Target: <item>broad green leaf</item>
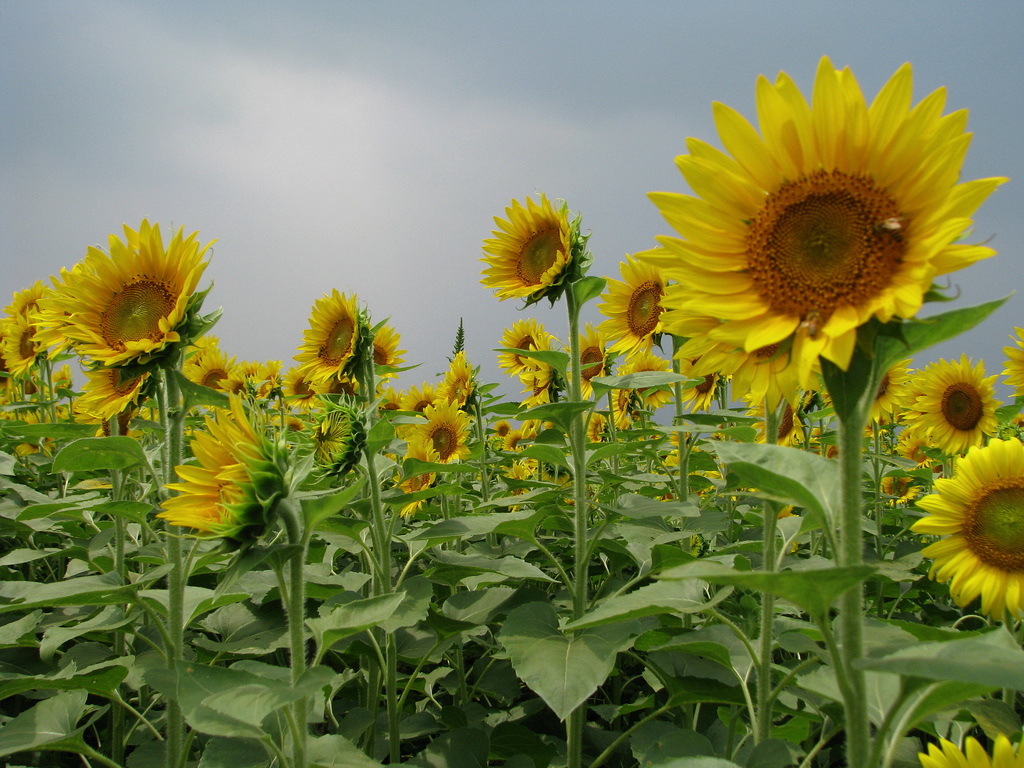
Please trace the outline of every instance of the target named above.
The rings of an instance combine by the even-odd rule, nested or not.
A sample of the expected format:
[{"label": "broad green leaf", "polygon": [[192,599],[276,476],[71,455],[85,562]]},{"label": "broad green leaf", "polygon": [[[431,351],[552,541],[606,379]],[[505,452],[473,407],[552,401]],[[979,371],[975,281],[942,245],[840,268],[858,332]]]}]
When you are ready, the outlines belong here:
[{"label": "broad green leaf", "polygon": [[813,616],[819,618],[826,617],[831,606],[840,595],[864,581],[873,573],[873,568],[865,565],[772,572],[756,571],[738,571],[714,562],[700,560],[660,573],[659,578],[665,580],[692,578],[770,593],[794,603]]},{"label": "broad green leaf", "polygon": [[0,431],[6,432],[15,437],[32,438],[51,438],[57,440],[64,440],[94,436],[97,430],[95,425],[71,423],[39,424],[29,424],[21,422],[6,422],[0,427]]},{"label": "broad green leaf", "polygon": [[402,601],[391,615],[378,624],[387,633],[393,632],[400,628],[413,626],[425,618],[433,595],[433,584],[421,576],[416,576],[404,581],[396,593],[403,596]]},{"label": "broad green leaf", "polygon": [[197,768],[265,768],[270,765],[270,758],[267,752],[259,742],[253,739],[241,739],[215,737],[208,740]]},{"label": "broad green leaf", "polygon": [[130,623],[131,619],[125,615],[123,611],[112,606],[103,609],[90,618],[73,626],[53,626],[46,629],[43,634],[39,647],[40,659],[47,664],[51,663],[56,650],[64,643],[90,632],[110,633]]},{"label": "broad green leaf", "polygon": [[[444,541],[455,539],[461,540],[494,532],[499,528],[510,523],[532,521],[531,530],[544,514],[532,509],[521,509],[514,512],[506,512],[467,516],[440,521],[416,533],[412,538],[418,540]],[[507,497],[511,500],[522,497]]]},{"label": "broad green leaf", "polygon": [[562,467],[571,474],[572,469],[563,450],[552,445],[535,444],[525,448],[519,455],[523,458],[533,458],[545,463]]},{"label": "broad green leaf", "polygon": [[78,734],[77,725],[84,712],[88,693],[84,690],[76,690],[61,693],[51,698],[43,700],[6,723],[0,730],[0,757],[20,752],[44,748],[74,737]]},{"label": "broad green leaf", "polygon": [[402,475],[404,480],[411,477],[429,473],[440,474],[479,474],[479,468],[468,464],[454,463],[447,464],[435,462],[428,462],[413,458],[406,458],[402,463]]},{"label": "broad green leaf", "polygon": [[704,584],[696,579],[682,581],[660,581],[640,588],[627,594],[613,597],[600,603],[580,618],[566,624],[564,629],[575,629],[606,624],[658,614],[693,614],[715,606],[731,595],[732,589],[720,589],[713,598],[707,599],[704,593]]},{"label": "broad green leaf", "polygon": [[668,371],[642,371],[629,374],[614,376],[593,377],[591,381],[595,394],[595,399],[602,398],[610,389],[629,389],[642,390],[652,388],[665,388],[677,382],[683,383],[689,381],[690,377]]},{"label": "broad green leaf", "polygon": [[55,473],[62,472],[112,470],[121,470],[145,465],[147,461],[144,451],[134,438],[123,436],[81,438],[71,443],[62,449],[54,459],[51,471]]},{"label": "broad green leaf", "polygon": [[484,624],[488,622],[508,603],[515,593],[513,589],[506,587],[496,587],[477,591],[466,591],[453,593],[440,608],[445,616],[458,621],[476,624]]},{"label": "broad green leaf", "polygon": [[227,394],[191,381],[178,370],[172,369],[170,372],[184,398],[184,407],[186,411],[198,406],[211,408],[230,409],[230,400]]},{"label": "broad green leaf", "polygon": [[32,646],[36,644],[34,633],[39,624],[43,614],[41,610],[37,610],[21,618],[0,626],[0,648],[19,646],[25,644]]},{"label": "broad green leaf", "polygon": [[714,445],[720,459],[744,482],[783,503],[795,505],[822,516],[822,524],[832,525],[840,507],[839,463],[795,448],[768,444],[720,442]]},{"label": "broad green leaf", "polygon": [[317,645],[316,664],[333,644],[345,638],[376,626],[391,616],[398,608],[405,598],[405,593],[392,593],[349,602],[333,607],[328,615],[318,618],[308,619],[306,623],[315,638]]},{"label": "broad green leaf", "polygon": [[434,739],[422,752],[402,764],[414,768],[486,768],[488,764],[489,744],[488,736],[482,729],[464,727],[457,728]]},{"label": "broad green leaf", "polygon": [[692,730],[680,728],[673,724],[662,720],[652,720],[635,730],[630,740],[630,746],[634,757],[641,766],[657,766],[677,758],[699,756],[714,756],[714,747],[707,737]]},{"label": "broad green leaf", "polygon": [[363,480],[361,478],[348,487],[330,495],[302,498],[301,503],[302,511],[307,529],[315,529],[320,521],[335,515],[342,511],[363,487]]},{"label": "broad green leaf", "polygon": [[589,402],[559,402],[540,405],[519,413],[518,418],[522,420],[534,419],[553,423],[559,426],[565,433],[569,433],[572,421],[579,415],[589,410],[594,405]]},{"label": "broad green leaf", "polygon": [[127,602],[128,597],[134,590],[134,586],[121,584],[116,574],[110,573],[101,575],[89,575],[52,583],[20,582],[0,582],[0,599],[6,603],[0,606],[0,613],[15,610],[23,610],[28,608],[70,605],[109,605]]},{"label": "broad green leaf", "polygon": [[549,603],[537,602],[520,606],[509,614],[498,637],[507,652],[517,674],[563,720],[601,685],[612,671],[617,653],[629,647],[640,628],[636,622],[623,622],[607,626],[589,628],[568,636],[559,630],[557,612]]},{"label": "broad green leaf", "polygon": [[313,667],[304,671],[293,688],[286,683],[260,678],[261,682],[241,685],[217,692],[204,698],[203,705],[246,724],[259,727],[270,714],[298,700],[312,695],[329,684],[334,675],[333,671],[326,667]]},{"label": "broad green leaf", "polygon": [[514,578],[534,579],[551,582],[555,581],[539,568],[517,557],[509,556],[494,558],[482,555],[466,554],[444,550],[436,552],[435,561],[444,564],[472,568],[484,572],[498,573]]},{"label": "broad green leaf", "polygon": [[395,436],[395,428],[388,419],[379,419],[371,428],[367,436],[366,449],[366,453],[377,453],[382,449],[389,445]]},{"label": "broad green leaf", "polygon": [[123,518],[131,522],[142,524],[148,520],[149,516],[155,509],[152,504],[133,501],[113,501],[94,505],[89,508],[95,513],[100,513]]},{"label": "broad green leaf", "polygon": [[15,472],[15,468],[18,460],[13,456],[0,450],[0,475],[14,476]]},{"label": "broad green leaf", "polygon": [[502,353],[510,353],[522,357],[538,361],[548,365],[560,374],[564,381],[567,377],[567,373],[569,362],[569,356],[564,352],[552,350],[527,350],[512,348],[499,348],[491,351]]},{"label": "broad green leaf", "polygon": [[[993,740],[1000,734],[1010,738],[1021,732],[1021,720],[1013,708],[1005,702],[997,699],[979,699],[968,701],[965,706],[975,719],[982,727],[988,737]],[[971,697],[969,696],[961,696],[961,702]]]},{"label": "broad green leaf", "polygon": [[113,661],[91,667],[76,673],[73,666],[65,668],[52,675],[42,675],[36,676],[18,675],[5,680],[6,674],[0,674],[0,700],[22,692],[36,690],[82,690],[108,698],[128,674],[129,668]]},{"label": "broad green leaf", "polygon": [[918,644],[882,657],[862,659],[856,665],[866,670],[889,672],[932,680],[948,680],[989,686],[993,689],[1009,688],[1015,690],[1024,690],[1024,651],[1011,640],[1005,632],[995,631],[981,635],[943,642]]},{"label": "broad green leaf", "polygon": [[587,276],[572,284],[572,289],[577,307],[581,307],[587,302],[594,298],[598,297],[605,289],[607,280],[605,278],[596,276]]},{"label": "broad green leaf", "polygon": [[[368,757],[350,741],[340,734],[331,734],[308,739],[307,758],[311,768],[380,768],[380,763]],[[238,768],[240,767],[228,765],[224,768]]]},{"label": "broad green leaf", "polygon": [[640,519],[650,517],[699,517],[701,513],[699,508],[691,502],[663,501],[636,494],[624,494],[618,498],[614,507],[601,507],[606,510],[634,519]]}]

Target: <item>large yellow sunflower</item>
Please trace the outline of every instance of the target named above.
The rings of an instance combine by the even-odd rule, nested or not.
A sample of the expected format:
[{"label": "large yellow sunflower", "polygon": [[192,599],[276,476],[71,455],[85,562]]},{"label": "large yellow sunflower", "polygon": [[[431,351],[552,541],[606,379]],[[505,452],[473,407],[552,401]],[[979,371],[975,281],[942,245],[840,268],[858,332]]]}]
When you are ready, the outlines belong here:
[{"label": "large yellow sunflower", "polygon": [[1004,734],[999,733],[996,737],[991,759],[977,740],[972,737],[966,739],[966,750],[962,751],[956,744],[942,738],[939,745],[932,743],[928,744],[928,754],[918,753],[922,768],[1024,768],[1024,748],[1019,743],[1016,749]]},{"label": "large yellow sunflower", "polygon": [[436,388],[438,398],[455,404],[461,409],[475,391],[475,383],[473,367],[467,362],[465,352],[459,351],[452,360],[443,382]]},{"label": "large yellow sunflower", "polygon": [[340,376],[354,355],[359,339],[360,326],[356,295],[350,298],[334,289],[330,295],[325,295],[314,303],[309,323],[311,327],[304,332],[304,339],[295,357],[304,376],[314,384]]},{"label": "large yellow sunflower", "polygon": [[109,255],[90,245],[80,267],[61,271],[62,281],[56,284],[52,293],[37,299],[42,315],[41,322],[50,332],[45,342],[49,346],[62,347],[61,335],[82,355],[107,366],[147,362],[171,344],[178,342],[190,300],[208,262],[205,257],[212,243],[200,248],[196,232],[185,238],[180,227],[165,248],[158,227],[143,219],[138,232],[124,225],[125,241],[112,234],[109,238]]},{"label": "large yellow sunflower", "polygon": [[1024,328],[1016,327],[1017,339],[1010,338],[1015,341],[1015,346],[1007,346],[1003,348],[1007,359],[1002,375],[1006,377],[1006,384],[1014,388],[1014,395],[1018,397],[1024,395]]},{"label": "large yellow sunflower", "polygon": [[648,263],[642,263],[632,256],[627,255],[626,261],[619,263],[623,281],[607,279],[607,290],[599,307],[599,311],[608,318],[601,324],[601,328],[610,338],[617,339],[611,348],[613,352],[630,352],[637,349],[650,349],[654,335],[662,332],[662,297],[665,291],[665,280],[659,268]]},{"label": "large yellow sunflower", "polygon": [[286,492],[283,482],[283,469],[268,441],[254,427],[245,413],[241,398],[231,395],[229,410],[220,410],[205,419],[206,431],[197,431],[191,445],[197,463],[175,467],[181,483],[168,484],[168,488],[179,493],[163,503],[163,511],[156,516],[167,520],[170,524],[194,529],[201,538],[221,537],[242,542],[257,538],[266,528],[277,502]]},{"label": "large yellow sunflower", "polygon": [[494,217],[499,229],[492,231],[494,238],[484,240],[483,250],[486,255],[482,260],[489,266],[483,270],[482,285],[492,289],[500,300],[511,298],[529,298],[542,294],[560,279],[571,258],[571,228],[565,204],[556,211],[543,193],[539,203],[528,197],[525,207],[516,200],[506,210],[507,220]]},{"label": "large yellow sunflower", "polygon": [[[988,247],[955,243],[971,224],[970,215],[1004,179],[992,178],[957,184],[970,136],[964,133],[966,110],[943,116],[945,89],[937,90],[911,109],[912,68],[904,64],[868,107],[851,71],[837,70],[823,57],[817,70],[811,107],[784,72],[773,85],[762,76],[756,85],[760,134],[735,110],[716,102],[713,112],[726,154],[701,141],[688,139],[689,154],[677,158],[677,164],[696,196],[652,192],[651,198],[681,237],[659,237],[660,247],[639,256],[681,285],[679,291],[664,297],[664,307],[713,316],[722,323],[709,331],[713,338],[749,352],[775,344],[789,343],[803,382],[820,355],[846,369],[854,348],[857,328],[873,317],[883,322],[916,315],[935,276],[952,272],[995,253]],[[671,314],[662,317],[666,332],[677,333]]]},{"label": "large yellow sunflower", "polygon": [[[544,330],[543,324],[538,323],[536,319],[530,318],[526,320],[518,320],[513,323],[512,327],[505,330],[501,340],[501,347],[508,349],[516,349],[528,351],[542,349],[550,349],[553,336]],[[498,364],[500,368],[510,375],[515,375],[528,368],[533,367],[534,363],[532,359],[512,352],[501,352],[498,357]]]},{"label": "large yellow sunflower", "polygon": [[950,592],[957,604],[963,607],[980,596],[982,612],[1000,620],[1007,611],[1016,618],[1024,616],[1024,445],[1017,439],[1005,440],[993,439],[987,447],[972,447],[965,457],[957,459],[953,478],[935,480],[935,492],[919,500],[916,504],[930,514],[913,524],[914,532],[946,537],[922,550],[924,556],[934,560],[929,576],[940,581],[951,581]]},{"label": "large yellow sunflower", "polygon": [[435,405],[427,406],[422,414],[426,417],[426,423],[412,426],[409,441],[421,440],[430,444],[437,453],[439,463],[449,463],[467,458],[470,453],[468,442],[470,427],[470,417],[452,403],[438,401]]},{"label": "large yellow sunflower", "polygon": [[914,429],[926,431],[929,442],[948,455],[962,454],[971,446],[980,445],[985,435],[994,435],[999,425],[995,412],[1000,402],[993,397],[993,385],[996,375],[985,378],[983,361],[972,367],[967,355],[963,355],[959,363],[943,360],[927,366],[912,386],[913,395],[907,398],[906,423]]}]

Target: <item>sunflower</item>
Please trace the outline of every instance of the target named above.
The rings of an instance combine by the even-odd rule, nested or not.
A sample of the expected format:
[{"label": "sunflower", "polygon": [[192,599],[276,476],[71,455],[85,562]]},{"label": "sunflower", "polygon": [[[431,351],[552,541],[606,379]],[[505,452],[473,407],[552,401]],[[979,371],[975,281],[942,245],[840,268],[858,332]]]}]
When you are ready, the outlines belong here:
[{"label": "sunflower", "polygon": [[[858,327],[874,317],[882,322],[916,315],[934,279],[994,254],[988,247],[955,243],[970,226],[972,213],[1004,179],[994,178],[956,184],[970,136],[964,133],[966,109],[943,117],[945,90],[937,90],[911,110],[912,68],[901,66],[868,107],[850,70],[836,70],[827,58],[820,59],[811,108],[790,78],[782,72],[773,85],[762,76],[756,87],[761,136],[737,111],[716,102],[713,112],[721,141],[731,156],[695,139],[688,140],[689,154],[677,158],[677,165],[697,197],[652,192],[652,200],[681,237],[659,237],[660,247],[639,256],[682,286],[678,292],[664,297],[663,307],[708,314],[723,322],[712,331],[713,338],[749,352],[774,344],[789,344],[802,381],[809,381],[811,368],[821,355],[846,370],[853,352]],[[680,335],[671,314],[663,318],[665,331]]]},{"label": "sunflower", "polygon": [[539,203],[528,197],[525,207],[516,200],[506,209],[507,221],[495,216],[495,222],[500,229],[492,231],[494,238],[484,240],[483,252],[487,255],[482,259],[488,266],[483,272],[482,284],[493,290],[499,299],[522,298],[532,301],[541,299],[547,291],[561,282],[572,255],[572,226],[569,221],[567,208],[564,204],[556,211],[543,193]]},{"label": "sunflower", "polygon": [[912,500],[917,497],[921,490],[918,479],[908,475],[897,476],[889,474],[881,478],[880,487],[881,492],[890,497],[889,505],[894,507]]},{"label": "sunflower", "polygon": [[870,412],[870,421],[882,423],[894,423],[899,419],[900,404],[910,391],[908,384],[911,378],[908,366],[911,361],[907,358],[891,368],[884,374],[877,391]]},{"label": "sunflower", "polygon": [[552,366],[544,361],[534,361],[534,367],[523,371],[519,375],[520,381],[523,386],[523,394],[527,395],[522,401],[522,407],[527,408],[545,404],[557,401],[558,394],[561,390],[558,377]]},{"label": "sunflower", "polygon": [[117,368],[101,368],[84,372],[87,380],[80,395],[75,402],[75,412],[90,415],[100,420],[105,421],[138,405],[150,381],[149,373],[133,376]]},{"label": "sunflower", "polygon": [[511,432],[512,428],[511,423],[507,420],[502,419],[495,423],[492,428],[494,442],[501,446],[506,436]]},{"label": "sunflower", "polygon": [[[525,320],[516,320],[511,327],[506,329],[501,339],[501,347],[508,349],[515,349],[527,351],[542,349],[551,349],[551,342],[555,340],[553,336],[545,331],[543,325],[532,318]],[[515,375],[535,365],[533,359],[510,352],[501,352],[498,357],[498,364],[500,368],[510,375]]]},{"label": "sunflower", "polygon": [[269,398],[281,391],[281,383],[280,372],[282,361],[271,360],[266,362],[254,361],[244,361],[232,367],[227,377],[220,380],[220,390],[233,394],[243,395],[252,400]]},{"label": "sunflower", "polygon": [[27,315],[29,311],[39,311],[39,300],[48,293],[48,289],[43,285],[42,281],[37,280],[33,285],[26,289],[14,293],[12,299],[12,303],[5,308],[5,312],[10,316],[23,315]]},{"label": "sunflower", "polygon": [[922,550],[924,556],[934,560],[929,577],[942,581],[951,581],[950,593],[959,606],[965,606],[980,595],[982,612],[1000,620],[1006,611],[1015,617],[1024,616],[1024,444],[1015,439],[1005,441],[996,438],[985,447],[972,447],[965,457],[957,459],[953,478],[935,480],[935,492],[919,500],[916,504],[930,514],[914,523],[912,529],[917,533],[938,535],[946,537]]},{"label": "sunflower", "polygon": [[223,392],[228,391],[228,381],[235,372],[236,364],[234,357],[228,358],[218,345],[216,337],[203,337],[194,344],[195,351],[185,362],[183,366],[183,374],[191,381],[200,385]]},{"label": "sunflower", "polygon": [[282,386],[282,392],[288,403],[293,407],[304,413],[311,412],[318,402],[318,393],[311,384],[302,374],[298,367],[293,366],[285,374]]},{"label": "sunflower", "polygon": [[[779,421],[775,444],[786,446],[795,446],[803,444],[805,437],[802,424],[792,406],[786,401]],[[766,426],[764,404],[759,403],[748,410],[748,415],[760,420],[753,425],[757,431],[757,442],[766,442]]]},{"label": "sunflower", "polygon": [[896,454],[916,462],[918,467],[934,467],[939,463],[927,455],[926,450],[933,447],[928,440],[925,432],[912,428],[904,428],[900,433],[896,447]]},{"label": "sunflower", "polygon": [[996,376],[984,377],[984,365],[982,361],[973,367],[965,354],[958,363],[943,360],[927,366],[913,384],[913,397],[908,397],[906,420],[915,429],[927,431],[927,440],[948,455],[962,454],[971,446],[980,445],[985,436],[995,434],[998,424],[995,412],[1000,402],[993,397],[992,384]]},{"label": "sunflower", "polygon": [[240,543],[250,542],[260,536],[272,520],[277,503],[286,493],[283,477],[287,468],[286,461],[251,423],[238,396],[230,396],[230,407],[205,418],[205,431],[197,431],[191,445],[197,463],[175,467],[181,482],[167,485],[168,489],[179,492],[163,503],[163,511],[156,515],[173,525],[192,528],[202,538],[222,538]]},{"label": "sunflower", "polygon": [[659,268],[647,263],[642,263],[632,256],[627,255],[626,261],[619,263],[623,281],[611,279],[607,280],[607,290],[598,309],[607,318],[601,325],[601,330],[616,341],[612,347],[613,352],[631,352],[638,349],[650,349],[655,335],[662,332],[661,314],[663,310],[661,302],[666,282]]},{"label": "sunflower", "polygon": [[581,375],[581,395],[583,399],[590,399],[593,393],[593,386],[591,382],[593,378],[606,375],[606,366],[608,365],[607,350],[608,339],[600,329],[595,329],[591,324],[587,322],[584,333],[579,338]]},{"label": "sunflower", "polygon": [[310,328],[304,331],[304,339],[294,359],[299,363],[303,374],[310,382],[317,383],[340,376],[353,358],[359,341],[361,323],[355,294],[350,298],[334,289],[330,295],[325,295],[316,301],[312,309],[310,320]]},{"label": "sunflower", "polygon": [[591,416],[588,422],[586,432],[588,442],[592,443],[596,443],[604,441],[607,429],[607,418],[601,413],[595,411]]},{"label": "sunflower", "polygon": [[[391,368],[399,366],[405,360],[402,356],[407,350],[397,349],[400,342],[400,335],[389,325],[385,324],[376,329],[373,342],[373,354],[375,366],[382,366]],[[398,374],[393,372],[382,372],[379,377],[385,381],[396,378]]]},{"label": "sunflower", "polygon": [[[624,375],[642,372],[664,372],[672,370],[669,362],[647,350],[641,349],[630,354],[618,369],[617,375]],[[657,410],[672,401],[672,389],[668,385],[659,387],[648,388],[639,392],[644,406],[651,410]]]},{"label": "sunflower", "polygon": [[410,441],[420,440],[430,443],[436,452],[440,463],[451,463],[468,457],[471,452],[467,444],[469,436],[470,418],[453,403],[439,402],[434,405],[427,406],[422,414],[426,417],[426,423],[413,426],[410,430]]},{"label": "sunflower", "polygon": [[538,435],[538,429],[532,421],[523,424],[518,428],[510,430],[505,436],[502,445],[503,450],[510,452],[517,452],[524,449],[519,444],[524,440],[531,440]]},{"label": "sunflower", "polygon": [[1007,359],[1002,375],[1006,377],[1006,384],[1014,388],[1015,397],[1024,396],[1024,328],[1017,327],[1015,330],[1017,334],[1017,339],[1010,338],[1015,342],[1015,346],[1007,346],[1003,348]]},{"label": "sunflower", "polygon": [[[439,463],[439,457],[437,452],[434,448],[432,442],[414,439],[408,443],[406,454],[407,459],[411,458],[430,463]],[[425,490],[434,484],[436,477],[436,473],[428,472],[409,476],[400,482],[400,487],[403,492],[409,494]],[[400,515],[404,517],[410,517],[420,510],[426,501],[425,499],[419,499],[404,505],[400,511]]]},{"label": "sunflower", "polygon": [[623,430],[630,429],[634,421],[640,418],[639,412],[640,404],[639,396],[635,390],[618,388],[612,392],[612,416],[616,430]]},{"label": "sunflower", "polygon": [[695,386],[683,387],[682,392],[682,403],[689,403],[691,412],[708,410],[712,407],[721,377],[716,371],[704,374],[698,374],[694,372],[695,366],[700,362],[700,358],[695,359],[681,361],[680,370],[681,374],[691,376],[698,380]]},{"label": "sunflower", "polygon": [[20,378],[26,376],[34,366],[40,354],[44,354],[44,348],[38,343],[37,328],[38,312],[30,310],[23,314],[16,314],[1,321],[5,327],[2,336],[2,345],[0,345],[0,354],[3,358],[5,370],[13,376]]},{"label": "sunflower", "polygon": [[922,768],[1024,768],[1024,748],[1020,744],[1015,748],[1006,735],[1000,733],[996,736],[991,759],[977,740],[972,737],[966,738],[966,750],[962,751],[957,745],[945,739],[941,739],[939,745],[931,743],[928,746],[928,754],[918,753]]},{"label": "sunflower", "polygon": [[392,387],[378,388],[378,396],[380,400],[378,407],[380,411],[394,411],[401,410],[401,399],[399,394]]},{"label": "sunflower", "polygon": [[460,350],[453,358],[443,381],[436,389],[438,398],[455,404],[461,408],[465,406],[475,391],[474,371],[472,366],[467,362],[465,352]]},{"label": "sunflower", "polygon": [[354,406],[345,403],[333,406],[321,417],[313,434],[316,461],[326,469],[328,474],[335,476],[341,476],[347,473],[359,462],[366,444],[366,432],[359,410]]},{"label": "sunflower", "polygon": [[112,234],[109,238],[109,255],[90,245],[80,267],[61,271],[63,281],[56,284],[52,293],[37,300],[43,316],[41,322],[50,332],[44,343],[49,346],[63,347],[62,336],[82,355],[105,367],[134,363],[145,364],[179,341],[189,318],[190,304],[197,285],[208,263],[204,258],[212,243],[200,248],[196,232],[185,238],[180,227],[165,249],[158,225],[151,225],[144,218],[137,232],[124,225],[125,241]]},{"label": "sunflower", "polygon": [[400,399],[401,405],[400,410],[405,411],[423,413],[428,406],[436,405],[439,401],[439,397],[436,393],[434,385],[424,381],[422,387],[411,386],[407,391],[403,392]]}]

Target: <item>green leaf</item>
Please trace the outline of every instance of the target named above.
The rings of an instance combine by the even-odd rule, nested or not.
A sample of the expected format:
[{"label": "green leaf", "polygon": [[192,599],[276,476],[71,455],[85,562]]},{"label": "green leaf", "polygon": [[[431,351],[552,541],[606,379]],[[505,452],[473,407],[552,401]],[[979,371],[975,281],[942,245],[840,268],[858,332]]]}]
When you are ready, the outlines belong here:
[{"label": "green leaf", "polygon": [[[459,540],[495,532],[503,533],[513,524],[517,522],[531,523],[527,526],[531,532],[544,513],[531,509],[522,509],[512,512],[483,514],[454,518],[437,522],[418,532],[412,538],[416,540],[429,540],[437,542],[455,539]],[[523,497],[508,497],[510,504]]]},{"label": "green leaf", "polygon": [[566,458],[564,451],[552,445],[535,444],[525,448],[519,455],[523,458],[533,458],[545,463],[558,466],[563,468],[571,474],[573,470]]},{"label": "green leaf", "polygon": [[15,473],[15,468],[17,464],[17,459],[13,456],[0,450],[0,475],[13,476]]},{"label": "green leaf", "polygon": [[689,729],[682,729],[666,721],[652,720],[635,730],[630,740],[631,749],[634,757],[641,766],[658,766],[682,757],[705,756],[714,756],[714,747],[708,738]]},{"label": "green leaf", "polygon": [[94,436],[97,430],[96,425],[69,423],[43,424],[28,424],[21,422],[4,422],[0,427],[0,431],[8,433],[14,437],[31,438],[51,438],[57,440],[64,440]]},{"label": "green leaf", "polygon": [[91,632],[109,633],[126,625],[131,622],[130,618],[124,615],[123,611],[110,605],[95,614],[96,615],[71,627],[53,626],[46,629],[43,634],[39,647],[40,659],[45,663],[50,664],[56,651],[63,643]]},{"label": "green leaf", "polygon": [[393,632],[400,628],[413,626],[425,618],[433,595],[433,584],[422,576],[416,576],[404,581],[396,593],[403,596],[402,601],[392,614],[377,624],[387,633]]},{"label": "green leaf", "polygon": [[503,353],[511,353],[517,356],[535,360],[547,364],[559,374],[563,380],[567,378],[567,372],[569,361],[569,356],[564,352],[553,350],[526,350],[514,348],[499,348],[491,351]]},{"label": "green leaf", "polygon": [[826,617],[831,606],[840,595],[867,579],[875,571],[871,566],[863,565],[773,572],[755,571],[738,571],[714,562],[700,560],[662,572],[658,578],[665,580],[695,578],[718,584],[723,584],[771,593],[795,604],[816,618]]},{"label": "green leaf", "polygon": [[306,623],[315,638],[317,645],[316,664],[330,648],[334,644],[345,638],[376,626],[391,616],[398,608],[406,597],[405,593],[393,593],[354,601],[336,606],[325,616],[313,619],[308,619]]},{"label": "green leaf", "polygon": [[488,765],[489,739],[485,732],[476,728],[457,728],[436,738],[420,753],[403,764],[415,768],[484,768]]},{"label": "green leaf", "polygon": [[587,402],[558,402],[545,404],[520,412],[518,418],[522,420],[534,419],[556,423],[564,432],[568,433],[572,422],[577,416],[593,407],[593,403]]},{"label": "green leaf", "polygon": [[607,280],[605,278],[596,276],[587,276],[572,284],[572,289],[576,302],[576,307],[581,307],[586,303],[594,298],[598,297],[605,289]]},{"label": "green leaf", "polygon": [[147,460],[144,452],[138,442],[133,438],[121,436],[83,438],[72,442],[60,451],[54,459],[51,472],[55,474],[59,472],[114,470],[128,469],[137,466],[145,466]]},{"label": "green leaf", "polygon": [[73,666],[63,669],[52,675],[29,676],[21,675],[5,680],[0,674],[0,699],[5,699],[16,694],[27,691],[50,690],[82,690],[108,698],[129,673],[128,667],[112,661],[82,670],[76,674]]},{"label": "green leaf", "polygon": [[535,602],[520,606],[509,614],[498,637],[509,656],[517,675],[563,720],[604,682],[613,669],[617,653],[629,647],[640,628],[636,622],[623,622],[607,626],[588,628],[569,637],[559,630],[557,612],[549,603]]},{"label": "green leaf", "polygon": [[0,731],[0,757],[20,752],[50,747],[78,735],[77,725],[84,712],[88,693],[84,690],[75,690],[61,693],[51,698],[43,700],[6,723]]},{"label": "green leaf", "polygon": [[112,501],[91,506],[92,511],[124,518],[131,522],[142,524],[146,522],[149,516],[156,508],[151,504],[133,501]]},{"label": "green leaf", "polygon": [[793,504],[819,516],[822,525],[832,526],[841,504],[838,463],[796,448],[767,444],[719,442],[714,445],[719,457],[742,482],[756,488],[766,495],[784,504]]},{"label": "green leaf", "polygon": [[923,643],[899,650],[886,656],[859,660],[856,664],[863,669],[884,672],[890,672],[932,680],[949,680],[988,686],[992,689],[1006,688],[1024,691],[1024,651],[1012,641],[1006,633],[998,630],[983,635],[937,643]]},{"label": "green leaf", "polygon": [[20,582],[0,582],[0,599],[7,603],[0,606],[0,613],[15,610],[39,607],[52,607],[66,605],[108,605],[124,603],[135,589],[130,585],[122,585],[116,574],[109,573],[101,575],[89,575],[52,583]]},{"label": "green leaf", "polygon": [[[312,768],[380,768],[380,763],[368,757],[350,741],[340,734],[331,734],[308,739],[307,760]],[[225,768],[239,768],[236,766],[225,766]]]},{"label": "green leaf", "polygon": [[257,740],[249,739],[242,739],[215,737],[208,740],[197,768],[264,768],[269,765],[270,759],[266,751]]},{"label": "green leaf", "polygon": [[612,389],[629,389],[642,390],[652,388],[666,388],[670,385],[690,381],[689,377],[669,371],[643,371],[634,373],[616,376],[593,377],[591,381],[595,394],[595,399],[599,399]]},{"label": "green leaf", "polygon": [[324,496],[308,497],[301,499],[301,507],[307,530],[315,529],[317,524],[321,521],[337,514],[347,507],[349,503],[359,492],[363,486],[363,481],[362,477],[350,486],[335,493]]},{"label": "green leaf", "polygon": [[1021,732],[1021,721],[1014,709],[1005,702],[997,699],[977,699],[966,702],[965,706],[982,728],[987,736],[993,740],[1000,734],[1010,738]]},{"label": "green leaf", "polygon": [[34,632],[39,625],[42,614],[42,610],[37,610],[21,618],[0,626],[0,648],[15,647],[26,644],[32,646],[36,644]]},{"label": "green leaf", "polygon": [[607,624],[659,614],[692,614],[713,607],[727,598],[732,589],[720,589],[712,599],[705,599],[703,582],[693,579],[680,583],[673,581],[662,581],[642,587],[630,593],[613,597],[600,603],[593,609],[580,618],[567,623],[564,629],[576,629]]},{"label": "green leaf", "polygon": [[212,408],[230,409],[230,400],[227,394],[191,381],[176,369],[171,369],[170,374],[174,379],[184,399],[184,407],[186,412],[197,406]]},{"label": "green leaf", "polygon": [[379,419],[372,427],[367,435],[366,450],[367,453],[377,453],[389,445],[395,436],[395,428],[389,420],[385,419]]}]

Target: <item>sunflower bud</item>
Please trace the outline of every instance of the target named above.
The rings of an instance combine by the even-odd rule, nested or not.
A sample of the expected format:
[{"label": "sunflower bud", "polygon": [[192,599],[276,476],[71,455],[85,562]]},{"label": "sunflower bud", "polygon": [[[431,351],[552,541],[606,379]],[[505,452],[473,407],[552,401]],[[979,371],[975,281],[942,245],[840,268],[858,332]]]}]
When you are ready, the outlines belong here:
[{"label": "sunflower bud", "polygon": [[350,471],[359,461],[366,447],[366,432],[361,412],[358,408],[348,403],[330,404],[328,410],[320,420],[313,434],[317,462],[331,475],[340,477]]}]

